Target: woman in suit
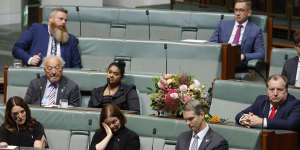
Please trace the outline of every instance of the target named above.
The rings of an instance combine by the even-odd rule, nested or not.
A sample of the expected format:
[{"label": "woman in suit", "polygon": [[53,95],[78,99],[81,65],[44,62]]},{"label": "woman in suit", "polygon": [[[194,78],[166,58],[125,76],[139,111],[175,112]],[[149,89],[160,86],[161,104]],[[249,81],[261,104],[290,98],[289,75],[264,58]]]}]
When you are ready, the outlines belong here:
[{"label": "woman in suit", "polygon": [[0,145],[14,145],[18,146],[27,147],[44,148],[46,143],[45,133],[42,124],[37,121],[33,118],[31,117],[31,113],[29,108],[26,102],[20,97],[14,96],[9,99],[6,105],[5,115],[4,122],[1,126],[0,129]]},{"label": "woman in suit", "polygon": [[136,89],[135,85],[128,85],[121,82],[121,81],[124,76],[125,68],[125,62],[121,61],[117,61],[119,62],[114,62],[110,64],[107,70],[106,76],[107,80],[107,84],[103,86],[93,89],[90,100],[88,106],[91,107],[98,108],[102,108],[111,103],[116,105],[120,107],[120,109],[125,110],[131,110],[140,112],[139,111],[139,100]]},{"label": "woman in suit", "polygon": [[140,145],[139,136],[134,132],[125,127],[126,119],[126,118],[117,105],[113,104],[108,104],[102,109],[100,117],[99,122],[100,129],[98,129],[93,137],[89,150],[138,150],[140,149]]}]

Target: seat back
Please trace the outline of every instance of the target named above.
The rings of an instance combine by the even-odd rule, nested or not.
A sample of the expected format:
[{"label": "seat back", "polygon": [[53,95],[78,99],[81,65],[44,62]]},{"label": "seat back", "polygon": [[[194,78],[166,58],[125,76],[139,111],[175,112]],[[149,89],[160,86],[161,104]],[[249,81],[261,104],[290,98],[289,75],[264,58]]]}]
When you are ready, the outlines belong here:
[{"label": "seat back", "polygon": [[281,74],[283,67],[286,61],[291,58],[298,55],[295,49],[293,48],[273,48],[272,51],[271,55],[270,68],[269,75],[277,74]]}]

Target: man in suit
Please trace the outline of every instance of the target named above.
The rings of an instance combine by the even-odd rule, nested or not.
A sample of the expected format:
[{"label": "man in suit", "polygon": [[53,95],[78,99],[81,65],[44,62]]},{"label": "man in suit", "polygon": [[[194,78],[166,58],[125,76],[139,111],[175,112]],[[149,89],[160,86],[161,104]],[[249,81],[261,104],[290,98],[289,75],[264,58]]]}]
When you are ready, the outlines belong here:
[{"label": "man in suit", "polygon": [[44,106],[59,105],[61,99],[68,99],[68,105],[77,107],[80,106],[80,91],[78,85],[74,82],[62,74],[63,70],[63,61],[60,57],[56,56],[49,56],[44,59],[43,66],[44,64],[44,70],[46,75],[32,80],[28,88],[24,99],[30,104]]},{"label": "man in suit", "polygon": [[[289,130],[300,131],[300,101],[293,96],[288,93],[288,86],[286,77],[281,75],[273,75],[268,78],[267,85],[267,95],[261,95],[257,97],[255,102],[250,106],[236,115],[236,122],[241,125],[245,126],[249,128],[254,127],[273,129],[280,129]],[[298,142],[300,145],[300,140],[298,137]]]},{"label": "man in suit", "polygon": [[71,68],[81,68],[81,63],[80,56],[77,44],[78,44],[77,38],[67,32],[66,24],[67,20],[67,10],[60,8],[54,8],[50,14],[48,24],[42,24],[34,23],[28,30],[24,32],[20,38],[15,44],[12,51],[13,56],[18,59],[21,59],[25,65],[36,66],[40,66],[43,58],[50,55],[54,55],[62,57],[65,63],[64,67]]},{"label": "man in suit", "polygon": [[235,20],[221,20],[216,29],[210,39],[211,42],[224,43],[229,43],[233,45],[241,45],[241,62],[242,60],[241,67],[236,71],[243,72],[247,71],[247,64],[249,60],[255,59],[259,59],[263,60],[265,57],[265,53],[263,37],[261,29],[256,25],[248,20],[248,17],[250,17],[252,12],[251,9],[251,0],[236,0],[235,5],[234,12]]},{"label": "man in suit", "polygon": [[203,110],[201,102],[197,100],[191,100],[185,104],[183,110],[183,116],[186,121],[186,124],[190,127],[191,131],[183,132],[177,139],[176,150],[213,150],[211,149],[218,150],[228,150],[228,144],[226,140],[221,136],[216,133],[209,127],[204,118],[205,114]]},{"label": "man in suit", "polygon": [[300,51],[300,32],[299,30],[295,32],[294,35],[295,48],[298,54],[298,56],[293,57],[287,60],[285,63],[281,74],[287,77],[288,81],[288,85],[299,87],[300,87],[300,65],[299,61]]}]

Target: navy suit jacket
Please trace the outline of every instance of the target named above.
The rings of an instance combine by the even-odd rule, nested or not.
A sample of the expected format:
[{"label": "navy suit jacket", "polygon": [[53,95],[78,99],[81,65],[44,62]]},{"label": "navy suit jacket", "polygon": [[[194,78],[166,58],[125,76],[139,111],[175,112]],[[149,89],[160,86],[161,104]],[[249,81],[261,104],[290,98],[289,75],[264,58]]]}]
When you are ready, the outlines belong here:
[{"label": "navy suit jacket", "polygon": [[[245,60],[242,62],[245,63],[250,60],[255,59],[259,59],[264,60],[265,56],[265,51],[263,38],[261,29],[256,25],[248,21],[244,31],[242,40],[241,45],[242,52],[245,56]],[[217,27],[210,39],[211,42],[224,43],[228,43],[229,40],[233,30],[235,24],[235,20],[223,20],[222,22],[221,20]]]},{"label": "navy suit jacket", "polygon": [[[22,60],[24,64],[28,65],[27,61],[28,63],[29,58],[39,53],[41,53],[43,58],[47,56],[48,44],[50,35],[49,34],[48,29],[48,25],[46,24],[42,24],[34,23],[31,27],[22,34],[20,38],[15,44],[12,51],[14,57]],[[69,68],[80,68],[81,66],[80,54],[78,48],[77,43],[78,43],[76,39],[73,35],[69,34],[69,40],[66,44],[61,44],[61,56],[65,62],[65,63],[64,67]]]},{"label": "navy suit jacket", "polygon": [[273,119],[268,119],[268,115],[270,108],[270,104],[269,99],[266,95],[262,95],[258,96],[255,102],[249,107],[237,114],[235,118],[237,123],[239,124],[239,120],[243,114],[251,112],[258,116],[262,118],[267,118],[267,128],[270,129],[280,129],[289,130],[300,131],[300,100],[296,99],[293,95],[288,94],[287,99],[284,103],[280,105]]},{"label": "navy suit jacket", "polygon": [[288,81],[288,85],[290,85],[294,86],[296,81],[297,70],[299,58],[300,57],[296,56],[295,57],[288,59],[285,63],[283,67],[282,72],[281,74],[287,77]]}]

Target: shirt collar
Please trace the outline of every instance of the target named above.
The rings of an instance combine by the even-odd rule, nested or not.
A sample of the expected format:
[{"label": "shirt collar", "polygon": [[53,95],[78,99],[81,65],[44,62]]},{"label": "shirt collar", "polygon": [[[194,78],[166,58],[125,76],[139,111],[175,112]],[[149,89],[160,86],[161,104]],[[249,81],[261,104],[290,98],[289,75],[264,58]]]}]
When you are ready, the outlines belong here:
[{"label": "shirt collar", "polygon": [[[243,27],[247,27],[246,26],[248,22],[248,20],[246,20],[243,24],[242,22]],[[238,26],[239,24],[236,20],[235,22],[235,26]]]},{"label": "shirt collar", "polygon": [[194,138],[195,134],[199,137],[199,140],[202,140],[207,133],[209,129],[208,123],[207,125],[206,123],[206,127],[198,133],[197,134],[194,132],[193,131],[193,136]]}]

